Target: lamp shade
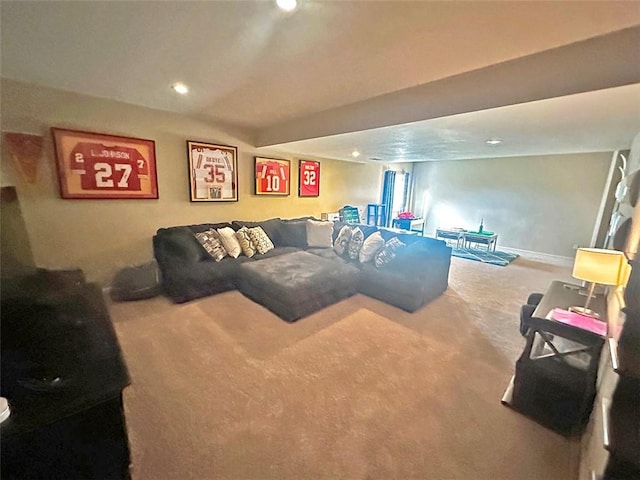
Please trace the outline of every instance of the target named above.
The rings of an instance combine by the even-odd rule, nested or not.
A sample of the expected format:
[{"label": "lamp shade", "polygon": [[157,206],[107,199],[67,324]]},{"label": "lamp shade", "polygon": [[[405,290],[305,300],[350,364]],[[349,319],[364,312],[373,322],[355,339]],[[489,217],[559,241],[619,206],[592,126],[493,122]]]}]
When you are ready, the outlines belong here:
[{"label": "lamp shade", "polygon": [[586,281],[606,285],[622,285],[625,281],[627,276],[627,261],[623,252],[614,250],[593,248],[578,248],[576,255],[572,275],[575,278]]}]

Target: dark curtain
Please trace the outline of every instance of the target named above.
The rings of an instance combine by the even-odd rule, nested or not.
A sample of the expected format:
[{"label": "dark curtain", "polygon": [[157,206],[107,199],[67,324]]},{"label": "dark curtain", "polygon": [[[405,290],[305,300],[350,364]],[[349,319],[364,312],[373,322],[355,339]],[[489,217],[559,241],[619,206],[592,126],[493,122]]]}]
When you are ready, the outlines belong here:
[{"label": "dark curtain", "polygon": [[391,170],[387,170],[384,175],[381,203],[386,206],[385,207],[384,226],[390,226],[391,222],[391,216],[394,193],[395,181],[396,176],[396,172]]}]

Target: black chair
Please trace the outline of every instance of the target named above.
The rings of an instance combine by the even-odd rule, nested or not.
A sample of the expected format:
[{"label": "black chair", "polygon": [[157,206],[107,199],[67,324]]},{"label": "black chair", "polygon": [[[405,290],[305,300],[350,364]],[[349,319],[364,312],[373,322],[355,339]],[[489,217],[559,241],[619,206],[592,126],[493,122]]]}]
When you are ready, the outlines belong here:
[{"label": "black chair", "polygon": [[519,329],[522,336],[526,338],[529,328],[527,322],[532,316],[534,312],[541,300],[544,294],[538,293],[533,293],[528,296],[526,304],[522,305],[520,313],[520,324]]}]

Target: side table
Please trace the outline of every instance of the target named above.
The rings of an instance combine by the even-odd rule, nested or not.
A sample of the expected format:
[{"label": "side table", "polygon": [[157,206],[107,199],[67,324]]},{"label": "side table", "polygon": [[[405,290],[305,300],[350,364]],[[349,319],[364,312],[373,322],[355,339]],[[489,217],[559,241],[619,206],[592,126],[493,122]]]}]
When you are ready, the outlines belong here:
[{"label": "side table", "polygon": [[466,232],[465,231],[464,238],[465,248],[469,248],[472,243],[476,244],[480,244],[487,245],[487,251],[495,251],[496,249],[498,235],[494,233]]},{"label": "side table", "polygon": [[436,231],[436,239],[440,238],[445,240],[445,242],[448,240],[456,240],[456,248],[460,248],[460,246],[464,244],[465,231],[462,229],[441,229],[437,228]]},{"label": "side table", "polygon": [[415,232],[419,232],[420,234],[424,234],[424,224],[425,222],[423,218],[407,219],[397,218],[393,220],[392,227]]},{"label": "side table", "polygon": [[[533,314],[525,323],[529,327],[525,348],[516,363],[515,373],[501,401],[543,425],[567,436],[582,433],[591,412],[596,391],[596,380],[600,356],[605,338],[592,332],[546,318],[553,308],[566,308],[584,303],[584,296],[580,294],[581,286],[555,281],[550,285]],[[606,303],[602,295],[592,299],[592,308],[600,314],[602,320],[606,322]]]}]

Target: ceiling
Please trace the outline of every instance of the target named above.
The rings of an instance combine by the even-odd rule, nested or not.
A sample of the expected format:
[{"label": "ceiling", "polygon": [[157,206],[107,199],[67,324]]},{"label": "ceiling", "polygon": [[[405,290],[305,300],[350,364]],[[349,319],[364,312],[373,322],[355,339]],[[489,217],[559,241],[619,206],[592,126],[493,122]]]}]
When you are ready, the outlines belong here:
[{"label": "ceiling", "polygon": [[[300,7],[290,15],[279,11],[271,1],[163,2],[31,2],[2,0],[0,7],[1,29],[1,75],[7,78],[207,119],[212,122],[247,128],[258,147],[313,157],[353,160],[349,153],[355,148],[362,152],[360,159],[376,158],[385,161],[415,161],[613,150],[629,147],[640,126],[640,2],[590,1],[473,2],[329,1],[298,0]],[[168,88],[179,80],[190,86],[190,94],[181,97]],[[504,143],[490,148],[484,141],[497,136]]]}]

